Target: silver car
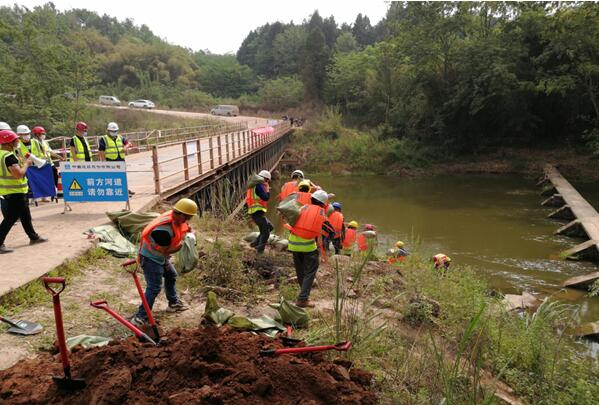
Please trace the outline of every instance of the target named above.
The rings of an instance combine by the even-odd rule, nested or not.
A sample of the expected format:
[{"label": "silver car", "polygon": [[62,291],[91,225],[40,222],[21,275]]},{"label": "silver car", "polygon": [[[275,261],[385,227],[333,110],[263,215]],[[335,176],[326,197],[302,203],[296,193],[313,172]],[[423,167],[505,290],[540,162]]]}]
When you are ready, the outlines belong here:
[{"label": "silver car", "polygon": [[128,106],[132,108],[138,108],[151,109],[155,108],[155,104],[152,101],[143,99],[137,99],[139,100],[132,101],[128,103]]}]

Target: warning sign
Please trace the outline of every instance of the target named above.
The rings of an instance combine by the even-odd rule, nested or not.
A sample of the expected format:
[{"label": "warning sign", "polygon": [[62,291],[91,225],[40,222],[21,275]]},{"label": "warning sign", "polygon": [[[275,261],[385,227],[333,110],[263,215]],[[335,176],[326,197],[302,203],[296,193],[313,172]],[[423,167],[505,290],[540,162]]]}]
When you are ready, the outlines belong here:
[{"label": "warning sign", "polygon": [[82,188],[80,184],[78,183],[76,179],[73,179],[73,180],[69,188],[69,190],[82,190]]}]

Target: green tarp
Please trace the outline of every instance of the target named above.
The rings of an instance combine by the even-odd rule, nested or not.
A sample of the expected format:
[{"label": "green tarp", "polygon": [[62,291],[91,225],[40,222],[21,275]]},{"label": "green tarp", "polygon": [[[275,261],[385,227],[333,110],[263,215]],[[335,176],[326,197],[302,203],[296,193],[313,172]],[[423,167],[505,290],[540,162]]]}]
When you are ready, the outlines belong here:
[{"label": "green tarp", "polygon": [[103,248],[116,257],[134,257],[137,253],[137,247],[123,236],[121,234],[113,225],[102,225],[90,229],[89,232],[94,234],[100,241],[98,247]]}]

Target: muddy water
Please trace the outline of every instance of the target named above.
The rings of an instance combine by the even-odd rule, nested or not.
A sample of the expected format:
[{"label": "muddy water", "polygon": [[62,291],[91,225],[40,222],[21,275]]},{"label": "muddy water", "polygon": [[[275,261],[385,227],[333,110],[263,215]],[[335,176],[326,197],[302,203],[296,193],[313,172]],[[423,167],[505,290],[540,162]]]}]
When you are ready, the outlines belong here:
[{"label": "muddy water", "polygon": [[[564,261],[559,259],[559,252],[577,244],[576,239],[552,235],[563,223],[545,218],[551,210],[540,206],[541,198],[533,180],[511,175],[468,175],[410,179],[375,176],[362,177],[350,176],[332,177],[320,176],[313,180],[335,194],[342,204],[346,220],[356,219],[359,223],[372,223],[378,228],[382,252],[400,238],[409,245],[418,244],[420,250],[430,255],[441,252],[449,254],[456,263],[470,266],[486,278],[492,287],[506,293],[519,293],[524,290],[555,296],[565,301],[580,305],[580,321],[599,320],[599,298],[587,298],[582,292],[561,289],[559,284],[569,277],[599,270],[596,265],[585,262]],[[599,203],[599,187],[583,183],[580,190],[591,202]]]}]

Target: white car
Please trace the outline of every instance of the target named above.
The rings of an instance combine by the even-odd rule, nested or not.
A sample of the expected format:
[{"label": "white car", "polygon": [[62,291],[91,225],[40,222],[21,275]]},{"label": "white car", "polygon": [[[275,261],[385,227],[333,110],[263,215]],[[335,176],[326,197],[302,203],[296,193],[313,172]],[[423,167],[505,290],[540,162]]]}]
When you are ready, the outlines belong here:
[{"label": "white car", "polygon": [[152,109],[156,106],[155,105],[152,101],[149,100],[139,99],[138,100],[132,101],[128,103],[128,106],[134,108],[139,108]]}]

